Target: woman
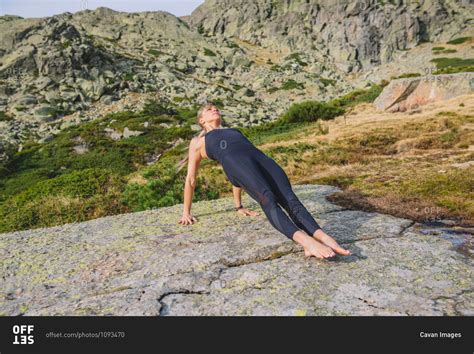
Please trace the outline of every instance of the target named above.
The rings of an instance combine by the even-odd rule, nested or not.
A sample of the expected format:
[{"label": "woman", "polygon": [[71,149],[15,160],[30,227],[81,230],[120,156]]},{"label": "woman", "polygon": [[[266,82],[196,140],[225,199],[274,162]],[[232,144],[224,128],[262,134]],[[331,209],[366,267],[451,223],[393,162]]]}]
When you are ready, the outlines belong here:
[{"label": "woman", "polygon": [[[329,258],[338,254],[346,256],[350,255],[349,251],[343,248],[331,237],[324,232],[313,218],[294,193],[286,174],[276,162],[258,149],[236,128],[222,128],[221,123],[221,114],[215,105],[208,103],[200,108],[197,119],[199,124],[203,129],[200,134],[192,139],[189,147],[188,168],[184,191],[184,208],[182,217],[178,223],[185,225],[192,224],[197,220],[191,213],[191,205],[196,184],[197,172],[202,158],[208,158],[218,161],[222,166],[226,175],[233,186],[233,192],[236,209],[240,214],[252,216],[260,215],[256,212],[245,208],[241,204],[241,194],[242,188],[255,200],[259,203],[272,226],[289,238],[303,246],[306,257]],[[291,219],[284,213],[279,204],[287,211]]]}]

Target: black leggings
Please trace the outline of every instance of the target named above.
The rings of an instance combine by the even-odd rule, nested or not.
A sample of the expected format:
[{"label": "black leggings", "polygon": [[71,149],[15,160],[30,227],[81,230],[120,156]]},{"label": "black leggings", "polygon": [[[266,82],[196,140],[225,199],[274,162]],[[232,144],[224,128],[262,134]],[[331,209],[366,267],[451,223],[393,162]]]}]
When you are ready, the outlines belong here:
[{"label": "black leggings", "polygon": [[[255,200],[259,203],[265,214],[272,226],[292,240],[294,233],[300,229],[304,230],[308,235],[312,236],[316,230],[321,228],[298,198],[293,191],[288,177],[282,168],[271,158],[266,155],[262,152],[256,153],[253,150],[251,154],[233,154],[231,159],[227,159],[225,169],[232,183],[237,186],[242,188]],[[288,212],[289,218],[281,209],[280,204]]]}]

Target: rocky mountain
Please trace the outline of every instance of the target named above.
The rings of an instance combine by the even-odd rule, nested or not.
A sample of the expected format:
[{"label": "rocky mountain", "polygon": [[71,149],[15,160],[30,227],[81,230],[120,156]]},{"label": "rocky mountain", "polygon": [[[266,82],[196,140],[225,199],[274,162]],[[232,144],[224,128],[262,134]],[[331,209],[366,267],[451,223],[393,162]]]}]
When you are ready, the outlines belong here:
[{"label": "rocky mountain", "polygon": [[235,37],[277,52],[290,54],[296,51],[301,51],[315,63],[330,62],[345,73],[365,71],[393,60],[394,52],[414,47],[423,42],[434,41],[447,41],[473,24],[472,14],[473,8],[472,2],[468,1],[423,0],[419,1],[390,0],[386,1],[376,0],[335,1],[331,0],[259,0],[255,1],[241,0],[234,1],[224,0],[208,0],[194,11],[189,22],[203,33],[213,36]]},{"label": "rocky mountain", "polygon": [[[48,139],[66,126],[94,119],[111,110],[137,109],[148,95],[188,107],[210,98],[222,104],[226,124],[246,126],[275,119],[294,102],[312,99],[325,101],[353,90],[404,72],[407,68],[422,71],[433,57],[431,41],[444,41],[472,32],[472,5],[465,1],[424,0],[417,3],[397,1],[359,1],[351,2],[284,0],[233,1],[209,0],[184,19],[164,12],[124,13],[102,8],[38,19],[24,19],[14,16],[0,16],[0,157],[29,139],[39,141]],[[472,47],[465,44],[461,58],[472,56]],[[407,49],[423,47],[416,56],[407,55]],[[129,97],[132,93],[141,95],[138,103]],[[394,64],[394,68],[383,71],[384,66]]]}]

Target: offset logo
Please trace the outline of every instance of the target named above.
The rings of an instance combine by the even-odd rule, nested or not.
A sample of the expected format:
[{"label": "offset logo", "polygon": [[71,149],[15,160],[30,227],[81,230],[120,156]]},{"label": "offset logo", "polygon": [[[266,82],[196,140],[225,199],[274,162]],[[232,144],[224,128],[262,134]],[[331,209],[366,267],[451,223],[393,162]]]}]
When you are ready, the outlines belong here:
[{"label": "offset logo", "polygon": [[14,337],[13,344],[33,344],[34,342],[34,335],[32,334],[34,329],[34,325],[14,325],[13,327],[13,331]]}]

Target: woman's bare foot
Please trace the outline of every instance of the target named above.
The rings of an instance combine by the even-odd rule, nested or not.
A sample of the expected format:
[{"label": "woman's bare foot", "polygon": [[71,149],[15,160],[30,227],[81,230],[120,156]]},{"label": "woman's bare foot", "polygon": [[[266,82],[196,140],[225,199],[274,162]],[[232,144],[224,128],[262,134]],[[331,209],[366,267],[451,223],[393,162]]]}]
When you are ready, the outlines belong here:
[{"label": "woman's bare foot", "polygon": [[304,253],[306,257],[314,256],[321,259],[323,258],[327,258],[335,256],[334,251],[329,247],[316,240],[305,233],[301,231],[297,231],[293,236],[293,240],[294,240],[303,246],[304,250]]},{"label": "woman's bare foot", "polygon": [[337,253],[341,255],[347,256],[351,254],[350,251],[343,248],[331,237],[325,233],[322,229],[319,229],[314,233],[313,237],[317,240],[334,250]]}]

